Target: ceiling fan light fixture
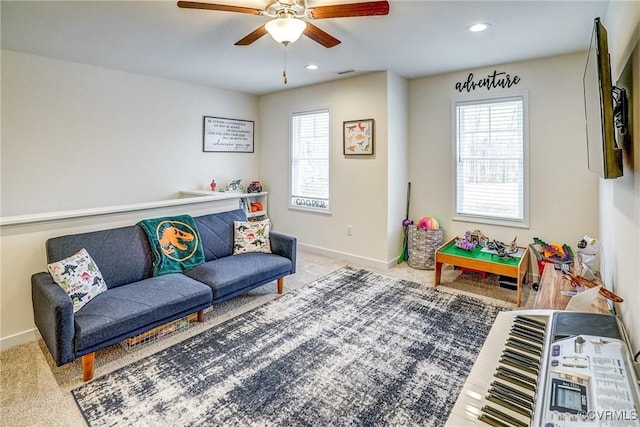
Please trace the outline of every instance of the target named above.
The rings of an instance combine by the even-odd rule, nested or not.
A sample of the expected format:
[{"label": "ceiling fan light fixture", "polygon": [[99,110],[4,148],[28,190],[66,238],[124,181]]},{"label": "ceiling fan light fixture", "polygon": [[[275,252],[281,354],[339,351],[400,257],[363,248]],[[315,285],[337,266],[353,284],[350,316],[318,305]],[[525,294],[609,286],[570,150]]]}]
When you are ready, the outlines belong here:
[{"label": "ceiling fan light fixture", "polygon": [[266,23],[265,27],[267,31],[272,37],[276,41],[286,46],[287,45],[296,41],[304,31],[307,25],[305,21],[292,17],[285,16],[276,18]]}]

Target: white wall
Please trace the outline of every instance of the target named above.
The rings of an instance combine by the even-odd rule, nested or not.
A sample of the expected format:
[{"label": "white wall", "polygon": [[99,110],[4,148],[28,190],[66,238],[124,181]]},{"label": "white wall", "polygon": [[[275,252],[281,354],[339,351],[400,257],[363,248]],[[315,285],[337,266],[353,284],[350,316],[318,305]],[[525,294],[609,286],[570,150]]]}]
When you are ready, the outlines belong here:
[{"label": "white wall", "polygon": [[[2,216],[96,207],[160,200],[174,197],[179,190],[200,189],[214,178],[222,185],[235,178],[243,178],[245,184],[256,175],[258,154],[234,153],[202,153],[203,115],[256,121],[257,114],[257,96],[205,87],[14,52],[2,49],[2,153],[1,164]],[[256,131],[256,151],[260,149],[259,136]]]},{"label": "white wall", "polygon": [[[586,59],[586,52],[501,65],[409,80],[409,168],[412,185],[411,218],[415,220],[425,216],[435,216],[444,228],[446,240],[469,230],[481,229],[488,237],[509,242],[517,235],[519,245],[528,245],[535,236],[550,242],[561,242],[574,246],[584,234],[597,233],[598,215],[598,178],[587,169],[582,76]],[[510,89],[477,89],[471,95],[477,96],[482,94],[498,96],[514,92],[528,91],[529,109],[530,226],[526,229],[451,220],[454,214],[453,198],[452,101],[462,96],[455,88],[456,81],[466,81],[470,71],[478,78],[490,74],[495,70],[519,76],[521,81]]]},{"label": "white wall", "polygon": [[[260,153],[261,177],[269,194],[269,214],[275,229],[296,235],[301,245],[327,253],[351,255],[368,262],[385,264],[389,261],[387,247],[387,215],[388,131],[387,72],[379,72],[306,87],[293,89],[262,96],[259,101],[259,115],[263,147]],[[331,114],[332,137],[331,146],[331,215],[288,209],[289,116],[294,112],[316,109],[329,106]],[[375,119],[375,147],[373,156],[343,156],[343,121],[369,118]],[[346,234],[347,225],[352,225],[352,237]]]},{"label": "white wall", "polygon": [[615,84],[628,62],[632,62],[633,99],[631,101],[633,113],[632,120],[632,132],[633,142],[623,146],[623,177],[613,180],[600,180],[600,216],[599,233],[603,247],[601,262],[602,276],[608,286],[626,300],[622,303],[617,305],[616,310],[628,330],[634,352],[640,351],[640,276],[640,77],[640,2],[611,2],[603,23],[607,27],[612,70],[612,79]]},{"label": "white wall", "polygon": [[386,259],[396,260],[402,252],[403,231],[402,222],[405,218],[406,212],[406,201],[407,183],[409,178],[408,161],[408,81],[392,73],[388,73],[388,144],[387,148],[388,154],[387,184],[388,188],[387,203],[387,252]]}]

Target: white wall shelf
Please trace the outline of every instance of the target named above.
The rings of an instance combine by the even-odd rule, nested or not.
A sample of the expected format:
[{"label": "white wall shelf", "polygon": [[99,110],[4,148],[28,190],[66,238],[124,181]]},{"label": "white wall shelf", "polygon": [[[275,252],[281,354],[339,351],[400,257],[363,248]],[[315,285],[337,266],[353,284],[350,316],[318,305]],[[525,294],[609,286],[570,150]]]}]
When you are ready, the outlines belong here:
[{"label": "white wall shelf", "polygon": [[[208,197],[214,199],[238,199],[238,206],[245,211],[249,219],[261,217],[262,216],[267,217],[267,198],[268,192],[249,193],[233,192],[216,192],[204,190],[186,190],[180,192],[181,197]],[[261,210],[253,211],[251,209],[251,203],[259,203],[263,206]]]}]

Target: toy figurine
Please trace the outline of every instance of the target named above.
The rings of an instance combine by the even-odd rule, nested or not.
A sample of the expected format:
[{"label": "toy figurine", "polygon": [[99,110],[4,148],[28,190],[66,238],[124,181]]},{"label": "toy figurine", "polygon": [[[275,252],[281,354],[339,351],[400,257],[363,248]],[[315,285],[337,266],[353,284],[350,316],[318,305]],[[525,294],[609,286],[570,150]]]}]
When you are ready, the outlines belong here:
[{"label": "toy figurine", "polygon": [[247,192],[250,193],[257,193],[262,192],[262,186],[259,180],[253,180],[249,185],[247,189]]},{"label": "toy figurine", "polygon": [[231,181],[228,185],[226,191],[231,192],[243,192],[243,188],[241,184],[241,179]]}]

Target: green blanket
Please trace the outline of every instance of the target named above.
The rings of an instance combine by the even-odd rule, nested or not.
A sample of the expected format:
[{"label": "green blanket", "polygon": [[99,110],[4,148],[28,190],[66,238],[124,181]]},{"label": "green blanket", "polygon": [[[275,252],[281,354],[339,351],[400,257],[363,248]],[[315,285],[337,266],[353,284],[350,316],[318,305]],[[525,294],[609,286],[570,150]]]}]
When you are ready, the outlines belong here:
[{"label": "green blanket", "polygon": [[196,224],[192,217],[188,215],[146,219],[138,223],[147,235],[153,255],[154,276],[180,272],[204,263],[204,254],[201,241]]}]

